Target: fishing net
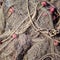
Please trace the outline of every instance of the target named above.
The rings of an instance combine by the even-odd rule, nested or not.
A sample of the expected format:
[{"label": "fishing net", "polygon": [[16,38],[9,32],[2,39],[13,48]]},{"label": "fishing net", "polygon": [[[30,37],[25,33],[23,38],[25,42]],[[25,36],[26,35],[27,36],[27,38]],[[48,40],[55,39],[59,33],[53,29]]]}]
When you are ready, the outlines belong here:
[{"label": "fishing net", "polygon": [[[0,59],[3,60],[23,60],[25,56],[24,56],[26,53],[26,58],[29,58],[26,60],[42,60],[43,57],[43,60],[47,58],[48,59],[47,57],[50,57],[52,60],[55,56],[56,58],[58,57],[60,58],[59,54],[55,53],[54,48],[55,50],[54,44],[53,46],[54,38],[50,38],[54,36],[54,34],[47,33],[52,31],[50,30],[54,30],[54,26],[55,28],[53,21],[52,15],[49,10],[49,8],[52,6],[53,8],[53,5],[52,5],[48,2],[47,1],[48,6],[47,7],[43,7],[41,4],[41,1],[33,0],[7,0],[5,1],[4,2],[4,6],[3,4],[4,9],[4,13],[5,21],[6,22],[5,25],[4,33],[0,35],[1,40],[0,44],[1,42],[0,49]],[[14,12],[10,14],[9,12],[10,8],[13,8]],[[57,51],[58,53],[58,50]]]}]

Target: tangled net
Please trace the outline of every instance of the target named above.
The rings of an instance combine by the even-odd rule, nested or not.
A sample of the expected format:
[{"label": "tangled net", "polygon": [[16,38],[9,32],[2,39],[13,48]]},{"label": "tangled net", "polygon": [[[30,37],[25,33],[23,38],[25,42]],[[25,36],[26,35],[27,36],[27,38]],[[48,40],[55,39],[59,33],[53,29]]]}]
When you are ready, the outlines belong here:
[{"label": "tangled net", "polygon": [[[41,5],[41,2],[35,1],[35,3],[33,4],[34,1],[33,2],[28,0],[26,0],[25,4],[26,3],[26,9],[27,9],[27,12],[25,10],[26,16],[24,16],[25,18],[23,20],[21,19],[22,21],[21,22],[19,17],[20,14],[19,14],[19,11],[17,11],[17,10],[19,10],[19,9],[17,9],[18,7],[16,8],[14,7],[14,8],[17,9],[15,12],[17,14],[16,16],[18,17],[18,20],[16,18],[15,20],[14,23],[12,23],[13,28],[9,31],[7,33],[5,32],[2,35],[0,35],[0,38],[3,38],[3,40],[2,41],[3,43],[7,42],[9,40],[9,42],[0,49],[0,53],[14,39],[11,37],[15,33],[15,34],[19,35],[23,33],[26,33],[30,27],[33,27],[33,32],[31,33],[31,36],[34,35],[34,38],[36,38],[38,35],[42,34],[44,37],[46,37],[50,43],[50,49],[51,49],[51,52],[46,54],[40,58],[39,60],[45,60],[45,58],[50,57],[51,59],[50,60],[54,60],[55,57],[57,59],[56,56],[58,56],[60,58],[59,51],[57,50],[57,48],[55,48],[55,46],[54,46],[54,37],[56,34],[54,34],[53,35],[49,33],[49,32],[51,29],[54,29],[55,30],[52,22],[52,17],[50,13],[48,10],[49,10],[49,7],[48,8],[47,7],[46,8]],[[8,13],[8,11],[5,12],[5,14],[7,14],[8,17],[6,17],[7,21],[9,23],[8,21],[10,18],[11,15],[9,15],[7,14]],[[19,3],[19,1],[16,1],[16,3],[14,2],[12,6],[17,6],[17,4],[16,3]],[[49,19],[49,20],[47,20],[45,23],[43,22],[45,18]],[[29,3],[32,3],[34,6],[30,6]],[[55,7],[48,2],[47,2],[48,4],[51,5],[52,7]],[[45,16],[43,15],[43,13],[48,14]],[[55,53],[55,49],[58,53]],[[43,24],[46,24],[43,26]],[[35,33],[37,33],[36,35]],[[46,23],[49,23],[49,24]],[[32,46],[33,49],[33,46]],[[9,54],[10,55],[11,53]],[[33,7],[35,7],[33,8]],[[8,9],[9,10],[9,8]],[[28,16],[26,17],[26,16]],[[38,22],[40,22],[38,23]],[[47,25],[49,25],[47,26]],[[34,33],[34,32],[36,32]],[[27,34],[29,34],[27,33]],[[45,44],[43,43],[43,44]],[[32,51],[34,51],[32,50]],[[39,52],[39,53],[41,53]],[[31,8],[32,8],[32,9]],[[46,13],[45,12],[46,12]],[[14,15],[13,15],[14,16]],[[18,16],[17,15],[18,15]],[[47,17],[46,17],[47,16]],[[18,30],[18,31],[17,31]],[[47,33],[47,34],[46,34]],[[29,59],[28,60],[29,60]]]}]

